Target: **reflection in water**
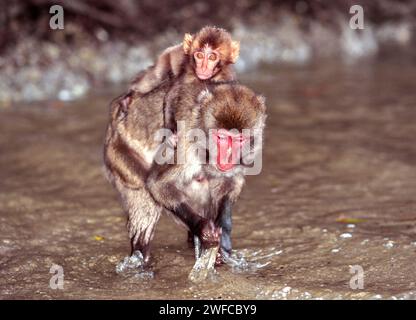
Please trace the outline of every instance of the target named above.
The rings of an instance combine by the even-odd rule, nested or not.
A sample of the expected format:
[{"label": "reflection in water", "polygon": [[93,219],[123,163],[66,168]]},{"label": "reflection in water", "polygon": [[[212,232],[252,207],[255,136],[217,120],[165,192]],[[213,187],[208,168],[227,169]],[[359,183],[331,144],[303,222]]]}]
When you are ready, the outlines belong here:
[{"label": "reflection in water", "polygon": [[[219,267],[215,280],[194,285],[186,279],[194,263],[194,252],[186,246],[186,232],[166,217],[162,219],[153,243],[153,279],[124,276],[115,272],[116,265],[130,252],[124,219],[115,193],[104,178],[101,169],[103,136],[108,114],[108,103],[117,92],[67,104],[48,102],[40,106],[25,106],[0,110],[0,150],[0,235],[0,291],[2,297],[39,298],[223,298],[309,299],[318,298],[416,298],[416,276],[414,264],[416,256],[416,148],[414,143],[416,114],[415,67],[403,59],[392,61],[384,59],[383,63],[371,61],[355,66],[321,64],[304,67],[268,69],[241,76],[242,81],[267,97],[268,115],[262,175],[248,178],[247,185],[234,211],[234,266]],[[50,268],[54,263],[64,268],[64,290],[49,289]],[[349,268],[358,264],[364,269],[364,289],[352,290],[349,285],[352,276]]]}]

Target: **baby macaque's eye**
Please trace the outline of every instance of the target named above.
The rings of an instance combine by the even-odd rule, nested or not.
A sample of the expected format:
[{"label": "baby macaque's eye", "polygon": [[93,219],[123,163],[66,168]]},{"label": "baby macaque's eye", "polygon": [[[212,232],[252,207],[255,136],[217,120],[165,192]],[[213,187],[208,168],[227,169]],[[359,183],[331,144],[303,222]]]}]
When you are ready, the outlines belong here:
[{"label": "baby macaque's eye", "polygon": [[204,54],[202,52],[198,52],[195,54],[196,58],[201,59],[205,58],[204,57]]},{"label": "baby macaque's eye", "polygon": [[211,53],[209,56],[209,60],[213,61],[217,60],[217,55],[215,53]]}]

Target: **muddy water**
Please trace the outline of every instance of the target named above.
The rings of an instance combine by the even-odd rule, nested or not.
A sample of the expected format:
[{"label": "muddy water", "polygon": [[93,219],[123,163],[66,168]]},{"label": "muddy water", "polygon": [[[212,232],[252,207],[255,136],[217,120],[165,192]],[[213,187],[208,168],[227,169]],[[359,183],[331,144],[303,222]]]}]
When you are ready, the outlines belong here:
[{"label": "muddy water", "polygon": [[[226,266],[219,268],[215,280],[199,285],[188,282],[187,277],[193,265],[193,252],[186,245],[186,232],[168,218],[162,218],[153,243],[153,263],[154,279],[143,279],[131,274],[116,274],[115,267],[129,252],[125,221],[115,193],[102,175],[102,141],[107,118],[107,104],[119,91],[101,93],[73,103],[50,102],[0,110],[0,298],[101,298],[105,299],[180,298],[306,299],[315,298],[415,298],[416,290],[416,123],[416,92],[414,88],[416,68],[407,58],[389,60],[366,62],[353,66],[322,64],[293,68],[266,69],[262,72],[242,75],[243,82],[267,96],[269,114],[261,176],[250,177],[240,200],[234,210],[234,247],[246,260],[266,265],[261,268],[243,271]],[[53,264],[62,265],[64,273],[64,290],[50,288],[50,269]],[[350,286],[350,266],[360,265],[364,271],[363,288],[354,290]]]}]

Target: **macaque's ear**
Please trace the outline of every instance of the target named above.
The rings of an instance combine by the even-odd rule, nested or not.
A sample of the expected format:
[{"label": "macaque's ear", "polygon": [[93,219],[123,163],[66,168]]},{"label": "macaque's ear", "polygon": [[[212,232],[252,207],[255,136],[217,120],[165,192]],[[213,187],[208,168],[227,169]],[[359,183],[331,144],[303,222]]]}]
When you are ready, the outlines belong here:
[{"label": "macaque's ear", "polygon": [[231,44],[230,63],[235,63],[239,57],[240,45],[238,41],[232,41]]},{"label": "macaque's ear", "polygon": [[203,102],[205,103],[211,100],[213,97],[212,93],[207,89],[206,89],[202,91],[201,91],[197,98],[198,103],[202,103]]},{"label": "macaque's ear", "polygon": [[193,36],[191,34],[187,33],[184,36],[183,45],[183,49],[185,54],[189,54],[191,52],[191,48],[193,40]]}]

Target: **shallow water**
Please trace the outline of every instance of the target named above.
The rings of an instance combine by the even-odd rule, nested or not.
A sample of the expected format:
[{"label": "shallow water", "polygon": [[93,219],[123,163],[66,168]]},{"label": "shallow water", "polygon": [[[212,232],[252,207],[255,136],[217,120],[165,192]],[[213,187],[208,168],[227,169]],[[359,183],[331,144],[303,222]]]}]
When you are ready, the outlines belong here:
[{"label": "shallow water", "polygon": [[[407,57],[371,61],[349,66],[323,63],[311,66],[271,68],[240,76],[243,82],[267,97],[268,116],[262,175],[248,178],[246,187],[234,210],[233,242],[238,255],[264,267],[245,270],[225,266],[218,268],[214,279],[201,284],[193,284],[186,280],[194,262],[194,253],[186,245],[186,232],[167,217],[162,219],[153,242],[153,280],[126,273],[116,274],[116,266],[129,252],[125,220],[114,191],[102,175],[102,142],[108,114],[108,102],[121,91],[99,93],[73,103],[51,102],[0,109],[0,294],[2,299],[21,298],[126,298],[131,299],[154,298],[166,299],[210,298],[214,299],[239,298],[245,299],[394,298],[414,299],[416,295],[416,146],[414,140],[416,133],[416,92],[414,88],[416,68]],[[63,266],[64,286],[62,290],[49,288],[52,264]],[[350,266],[359,265],[364,269],[363,289],[351,289],[349,284],[351,279]]]}]

